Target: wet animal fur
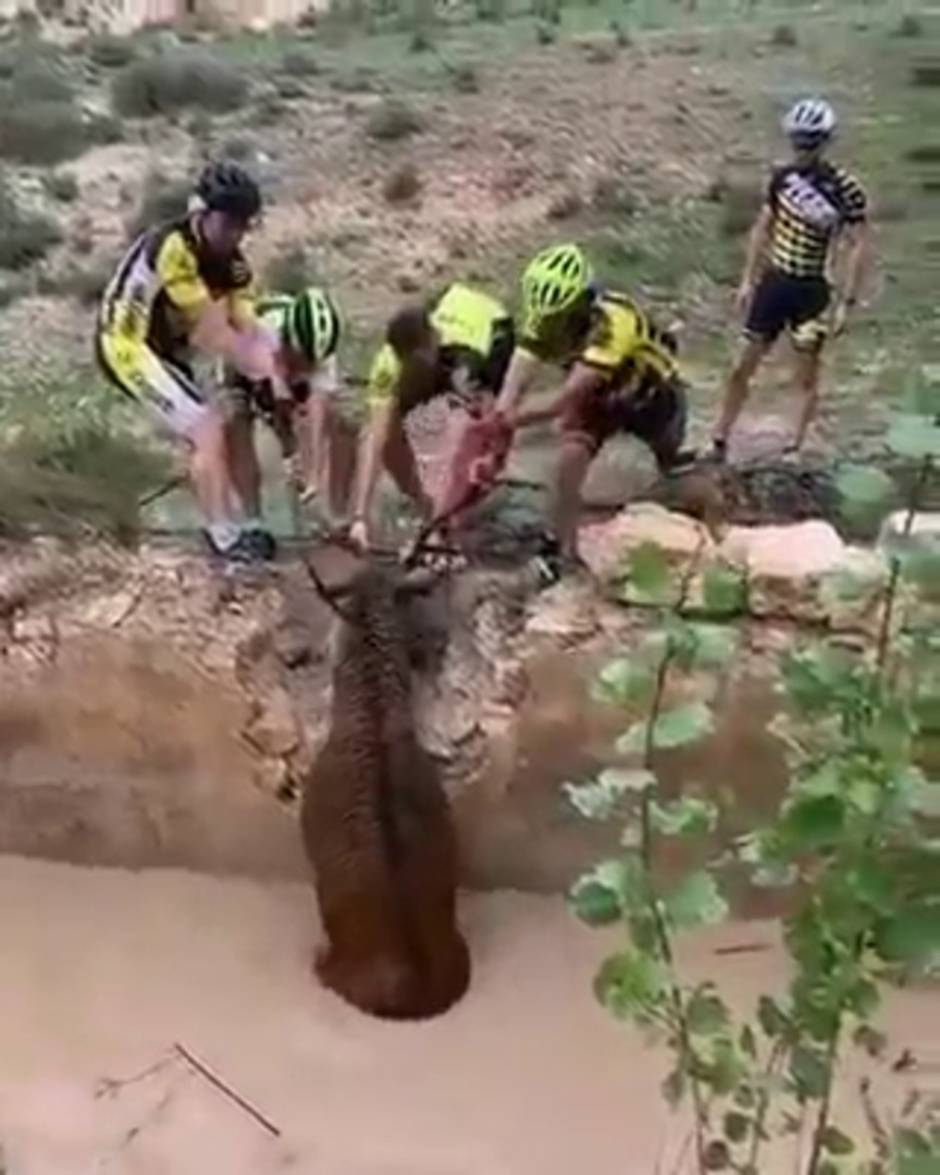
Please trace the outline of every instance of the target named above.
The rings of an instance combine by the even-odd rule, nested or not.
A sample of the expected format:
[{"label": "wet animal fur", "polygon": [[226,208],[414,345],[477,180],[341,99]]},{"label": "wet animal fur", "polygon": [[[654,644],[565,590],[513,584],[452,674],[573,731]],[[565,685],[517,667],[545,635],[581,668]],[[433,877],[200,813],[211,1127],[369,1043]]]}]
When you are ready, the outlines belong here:
[{"label": "wet animal fur", "polygon": [[449,805],[434,763],[416,738],[412,710],[408,637],[404,621],[400,570],[368,567],[359,572],[342,600],[342,622],[336,644],[330,733],[307,781],[301,811],[303,842],[316,876],[316,890],[326,942],[317,953],[316,970],[322,982],[364,1012],[391,1018],[427,1018],[444,1012],[465,994],[470,978],[470,955],[456,922],[457,844]]}]

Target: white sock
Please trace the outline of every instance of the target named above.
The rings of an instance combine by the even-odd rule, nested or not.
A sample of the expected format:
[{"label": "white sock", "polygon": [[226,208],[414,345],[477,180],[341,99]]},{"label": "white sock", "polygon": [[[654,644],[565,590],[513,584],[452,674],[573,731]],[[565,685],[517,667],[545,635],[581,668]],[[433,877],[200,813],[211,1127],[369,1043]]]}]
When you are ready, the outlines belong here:
[{"label": "white sock", "polygon": [[240,531],[237,525],[229,521],[211,523],[208,530],[214,546],[222,552],[232,547],[238,540]]}]

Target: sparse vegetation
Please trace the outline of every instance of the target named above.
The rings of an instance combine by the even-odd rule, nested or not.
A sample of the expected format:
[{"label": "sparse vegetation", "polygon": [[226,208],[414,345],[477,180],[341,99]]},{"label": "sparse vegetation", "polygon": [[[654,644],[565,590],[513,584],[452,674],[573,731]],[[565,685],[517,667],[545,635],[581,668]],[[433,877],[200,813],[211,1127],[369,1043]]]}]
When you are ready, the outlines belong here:
[{"label": "sparse vegetation", "polygon": [[120,68],[129,64],[137,58],[138,54],[137,46],[132,39],[105,33],[90,38],[87,47],[87,53],[90,60],[96,65],[102,68],[109,69]]},{"label": "sparse vegetation", "polygon": [[423,119],[413,108],[396,99],[390,99],[380,103],[369,116],[366,126],[366,133],[370,138],[381,141],[394,141],[403,139],[421,131],[424,125]]},{"label": "sparse vegetation", "polygon": [[111,93],[114,112],[126,117],[150,118],[160,115],[170,115],[188,107],[196,107],[212,113],[225,113],[239,108],[245,103],[248,93],[248,82],[244,72],[204,51],[195,49],[181,49],[138,60],[123,68],[113,79]]},{"label": "sparse vegetation", "polygon": [[480,92],[480,80],[479,69],[474,63],[465,62],[451,68],[451,76],[454,89],[459,93],[470,94]]},{"label": "sparse vegetation", "polygon": [[387,202],[394,204],[412,203],[420,193],[422,185],[419,173],[413,163],[406,161],[393,170],[383,183],[383,194]]},{"label": "sparse vegetation", "polygon": [[320,63],[312,52],[306,49],[292,48],[285,51],[281,58],[280,65],[282,72],[296,78],[312,77],[318,75],[321,71]]},{"label": "sparse vegetation", "polygon": [[794,48],[799,44],[797,33],[791,24],[779,24],[774,28],[770,39],[773,46],[784,48]]},{"label": "sparse vegetation", "polygon": [[155,224],[184,215],[192,188],[191,181],[184,179],[172,179],[157,171],[151,171],[145,176],[137,211],[128,226],[128,235],[132,237]]},{"label": "sparse vegetation", "polygon": [[596,178],[592,197],[592,204],[598,211],[626,218],[634,216],[639,211],[639,201],[618,174],[609,173]]},{"label": "sparse vegetation", "polygon": [[73,104],[56,101],[20,101],[13,94],[0,95],[0,157],[22,164],[41,165],[52,165],[75,157],[82,153],[87,144],[88,125]]},{"label": "sparse vegetation", "polygon": [[268,264],[264,272],[264,285],[267,290],[279,293],[295,294],[314,283],[313,267],[305,249],[301,246],[288,246],[277,253]]},{"label": "sparse vegetation", "polygon": [[23,430],[16,441],[6,443],[0,452],[0,536],[22,540],[35,533],[54,534],[77,540],[98,535],[127,545],[135,540],[140,524],[139,498],[168,478],[171,464],[165,454],[155,451],[126,436],[90,424],[74,430],[62,430],[57,424],[52,427]]},{"label": "sparse vegetation", "polygon": [[924,32],[924,24],[922,19],[914,13],[909,13],[902,16],[895,31],[897,36],[908,38],[918,38],[923,36]]},{"label": "sparse vegetation", "polygon": [[70,203],[76,200],[79,194],[79,183],[74,173],[66,171],[55,171],[44,174],[42,181],[45,189],[52,198],[62,203]]},{"label": "sparse vegetation", "polygon": [[48,251],[61,240],[61,232],[55,221],[41,214],[23,212],[18,205],[7,179],[0,174],[0,269],[15,270],[23,269],[43,258]]},{"label": "sparse vegetation", "polygon": [[550,202],[546,214],[549,219],[558,221],[570,219],[577,215],[583,208],[583,200],[579,193],[573,188],[569,188],[555,196]]}]

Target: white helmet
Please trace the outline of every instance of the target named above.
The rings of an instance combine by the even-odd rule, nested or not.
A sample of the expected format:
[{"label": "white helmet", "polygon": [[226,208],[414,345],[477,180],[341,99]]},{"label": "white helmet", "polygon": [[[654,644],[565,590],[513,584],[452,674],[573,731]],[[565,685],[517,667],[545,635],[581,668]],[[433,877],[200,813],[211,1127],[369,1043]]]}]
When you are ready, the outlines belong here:
[{"label": "white helmet", "polygon": [[828,141],[834,133],[837,125],[837,117],[834,110],[825,100],[811,98],[797,101],[783,119],[783,130],[793,142],[795,146],[810,149],[817,147]]}]

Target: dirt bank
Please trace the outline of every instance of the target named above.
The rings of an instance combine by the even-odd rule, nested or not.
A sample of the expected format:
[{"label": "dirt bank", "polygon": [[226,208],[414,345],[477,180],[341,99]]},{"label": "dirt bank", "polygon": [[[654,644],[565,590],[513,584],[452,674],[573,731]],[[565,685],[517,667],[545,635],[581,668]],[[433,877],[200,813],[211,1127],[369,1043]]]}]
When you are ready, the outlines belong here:
[{"label": "dirt bank", "polygon": [[[462,899],[461,908],[476,971],[469,996],[443,1019],[418,1026],[392,1026],[363,1018],[313,983],[309,968],[315,931],[312,891],[307,887],[212,879],[170,870],[130,873],[0,858],[0,919],[5,930],[0,965],[0,1136],[9,1175],[207,1175],[258,1175],[286,1171],[325,1175],[571,1175],[649,1175],[683,1136],[682,1124],[668,1117],[658,1100],[659,1061],[593,1004],[589,980],[604,950],[605,937],[577,926],[558,899],[508,893]],[[754,922],[696,938],[687,956],[695,973],[715,976],[739,1002],[781,982],[781,960],[768,925]],[[268,1115],[282,1132],[276,1139],[177,1061],[96,1099],[100,1081],[130,1077],[165,1059],[175,1040],[183,1043]],[[940,1049],[935,993],[909,992],[893,1001],[886,1018],[894,1050],[909,1047],[922,1058]],[[770,946],[755,953],[716,957],[716,946],[747,941]],[[899,1093],[909,1078],[895,1077],[887,1094]]]}]

